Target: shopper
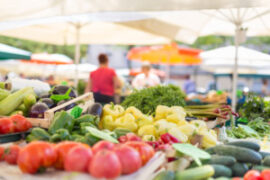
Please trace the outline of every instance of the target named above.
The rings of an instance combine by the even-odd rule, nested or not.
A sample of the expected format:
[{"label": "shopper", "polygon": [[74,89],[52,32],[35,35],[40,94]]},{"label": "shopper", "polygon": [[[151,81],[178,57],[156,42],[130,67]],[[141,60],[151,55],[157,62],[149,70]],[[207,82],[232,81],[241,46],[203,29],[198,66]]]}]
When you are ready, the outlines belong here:
[{"label": "shopper", "polygon": [[160,80],[158,76],[150,72],[151,68],[151,67],[150,63],[146,62],[142,64],[142,73],[136,76],[132,82],[132,86],[136,89],[141,89],[150,87],[155,86],[160,84]]},{"label": "shopper", "polygon": [[195,93],[196,91],[196,86],[195,82],[191,80],[190,75],[186,75],[185,78],[184,86],[183,88],[186,94]]},{"label": "shopper", "polygon": [[115,89],[120,87],[120,82],[118,78],[114,69],[108,67],[109,61],[109,60],[106,54],[101,54],[98,56],[99,64],[99,68],[96,70],[90,73],[89,79],[88,83],[86,87],[86,92],[92,91],[94,94],[95,101],[103,104],[107,103],[114,102],[114,99]]}]

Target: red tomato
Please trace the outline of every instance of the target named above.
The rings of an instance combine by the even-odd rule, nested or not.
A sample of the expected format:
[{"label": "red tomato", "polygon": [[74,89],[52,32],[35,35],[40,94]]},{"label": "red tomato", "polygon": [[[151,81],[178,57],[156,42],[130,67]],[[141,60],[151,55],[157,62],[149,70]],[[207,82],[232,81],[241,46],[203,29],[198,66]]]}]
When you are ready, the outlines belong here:
[{"label": "red tomato", "polygon": [[260,172],[256,170],[251,170],[247,172],[244,176],[244,180],[261,180]]},{"label": "red tomato", "polygon": [[18,156],[21,149],[18,145],[13,145],[11,146],[6,149],[5,148],[5,153],[4,157],[5,161],[9,164],[16,164],[17,162]]},{"label": "red tomato", "polygon": [[115,146],[115,144],[111,142],[103,140],[104,141],[100,141],[93,146],[92,149],[92,150],[94,154],[104,149],[111,150],[113,150]]},{"label": "red tomato", "polygon": [[128,141],[130,142],[126,142],[125,144],[136,149],[139,153],[142,161],[142,165],[144,165],[153,157],[155,152],[153,148],[149,145],[143,142],[135,141]]},{"label": "red tomato", "polygon": [[91,160],[93,155],[92,151],[90,147],[82,146],[78,145],[78,146],[73,147],[68,153],[65,160],[64,161],[64,167],[66,171],[84,172],[87,172],[88,170],[88,166]]},{"label": "red tomato", "polygon": [[128,133],[125,135],[118,138],[120,139],[118,139],[120,143],[124,143],[130,141],[142,141],[140,137],[133,133]]},{"label": "red tomato", "polygon": [[51,167],[55,162],[57,158],[57,155],[53,148],[52,144],[46,142],[36,141],[29,144],[20,151],[17,163],[22,172],[27,173],[33,174],[37,172],[40,168],[44,168]]},{"label": "red tomato", "polygon": [[14,126],[12,120],[8,118],[1,118],[0,121],[0,134],[5,134],[14,132]]},{"label": "red tomato", "polygon": [[65,141],[59,143],[54,147],[58,157],[56,162],[55,164],[55,168],[60,169],[64,169],[64,160],[66,159],[67,155],[72,148],[78,145],[82,145],[88,147],[90,146],[77,142]]},{"label": "red tomato", "polygon": [[121,175],[122,167],[119,159],[115,152],[108,150],[103,149],[95,154],[89,165],[88,170],[89,173],[93,176],[97,178],[104,178],[109,179],[115,178]]},{"label": "red tomato", "polygon": [[0,161],[4,160],[4,151],[5,151],[4,147],[0,147]]},{"label": "red tomato", "polygon": [[125,174],[130,174],[138,170],[142,165],[142,160],[141,160],[139,152],[133,148],[129,146],[125,145],[120,145],[115,148],[115,150],[114,150],[118,157],[121,163],[122,167],[122,173]]},{"label": "red tomato", "polygon": [[267,170],[263,170],[261,173],[261,176],[262,180],[270,180],[270,169],[265,169]]},{"label": "red tomato", "polygon": [[28,121],[24,116],[17,114],[18,115],[14,115],[9,118],[12,120],[12,121],[14,125],[14,128],[15,132],[21,132],[26,131],[33,126],[30,124],[32,123],[28,122]]}]

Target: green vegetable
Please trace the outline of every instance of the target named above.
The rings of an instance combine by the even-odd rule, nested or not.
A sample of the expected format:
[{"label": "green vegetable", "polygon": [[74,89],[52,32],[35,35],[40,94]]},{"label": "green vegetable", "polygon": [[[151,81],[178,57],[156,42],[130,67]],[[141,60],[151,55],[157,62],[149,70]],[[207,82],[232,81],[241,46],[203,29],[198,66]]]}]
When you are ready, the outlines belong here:
[{"label": "green vegetable", "polygon": [[263,160],[262,163],[264,166],[270,166],[270,156],[266,156]]},{"label": "green vegetable", "polygon": [[50,134],[45,130],[41,128],[37,127],[33,128],[30,135],[34,136],[36,140],[40,140],[49,141],[50,137]]},{"label": "green vegetable", "polygon": [[32,106],[33,105],[36,103],[36,96],[34,94],[30,94],[26,96],[25,96],[24,100],[24,104],[26,109],[30,109]]},{"label": "green vegetable", "polygon": [[258,153],[260,153],[263,159],[267,156],[270,156],[270,153],[269,152],[265,152],[261,151]]},{"label": "green vegetable", "polygon": [[223,165],[217,164],[212,164],[211,166],[214,168],[215,172],[214,176],[213,176],[214,178],[223,177],[232,177],[232,170],[229,168]]},{"label": "green vegetable", "polygon": [[9,114],[10,116],[18,114],[20,115],[24,115],[24,112],[20,110],[15,110],[17,111],[13,111],[13,112]]},{"label": "green vegetable", "polygon": [[256,143],[248,141],[236,141],[232,142],[226,143],[226,145],[230,145],[235,146],[242,147],[254,150],[255,151],[259,151],[260,149],[260,145]]},{"label": "green vegetable", "polygon": [[83,109],[78,106],[74,106],[76,107],[73,107],[70,113],[73,117],[74,118],[79,118],[81,116]]},{"label": "green vegetable", "polygon": [[114,138],[108,134],[92,127],[86,127],[86,130],[93,136],[97,138],[101,138],[100,139],[109,141],[114,143],[118,143],[118,140]]},{"label": "green vegetable", "polygon": [[239,147],[228,145],[218,145],[214,147],[214,149],[215,153],[219,155],[224,155],[231,156],[235,157],[237,161],[243,162],[256,164],[260,164],[261,160],[262,160],[262,156],[257,152],[253,150],[247,148]]},{"label": "green vegetable", "polygon": [[256,165],[251,168],[255,170],[262,171],[268,169],[270,169],[270,166],[268,166]]},{"label": "green vegetable", "polygon": [[26,109],[25,105],[23,104],[22,104],[15,110],[20,110],[24,112]]},{"label": "green vegetable", "polygon": [[34,94],[33,88],[31,87],[26,87],[11,94],[7,97],[1,101],[0,102],[0,115],[7,115],[9,114],[17,108],[22,102],[24,98],[25,97],[30,94]]},{"label": "green vegetable", "polygon": [[152,114],[156,111],[155,110],[158,105],[165,105],[170,107],[173,106],[186,106],[185,102],[184,97],[185,99],[185,93],[178,87],[173,85],[170,85],[166,86],[158,86],[147,88],[140,90],[136,90],[130,95],[126,97],[122,104],[122,106],[126,108],[132,106],[134,106],[140,110],[145,114]]},{"label": "green vegetable", "polygon": [[251,137],[251,138],[255,138],[259,139],[261,138],[257,132],[249,127],[250,126],[242,125],[239,124],[238,127],[234,127],[231,129],[227,129],[226,131],[228,136],[234,138],[238,138],[243,139]]},{"label": "green vegetable", "polygon": [[209,164],[218,164],[226,166],[232,166],[235,162],[236,164],[236,159],[234,157],[230,156],[224,156],[215,155],[211,156],[211,158],[209,162]]},{"label": "green vegetable", "polygon": [[117,128],[115,129],[114,130],[115,134],[116,132],[117,138],[117,139],[122,136],[126,135],[126,134],[131,132],[131,131],[127,129]]},{"label": "green vegetable", "polygon": [[29,134],[26,138],[26,142],[30,142],[40,140],[36,138],[38,137],[33,136],[35,135]]},{"label": "green vegetable", "polygon": [[74,120],[75,126],[78,125],[79,125],[84,122],[88,122],[95,126],[97,126],[96,122],[98,121],[96,120],[98,117],[88,114],[87,114],[85,115],[84,115]]},{"label": "green vegetable", "polygon": [[174,172],[170,171],[163,171],[159,173],[153,180],[174,180],[175,175]]},{"label": "green vegetable", "polygon": [[60,142],[61,140],[61,135],[59,134],[53,134],[50,138],[50,142]]},{"label": "green vegetable", "polygon": [[254,119],[254,120],[249,122],[248,125],[251,128],[257,132],[260,136],[260,137],[264,138],[266,136],[270,137],[270,127],[269,123],[264,121],[264,118],[259,117],[259,118]]},{"label": "green vegetable", "polygon": [[67,129],[70,133],[72,130],[74,125],[74,121],[72,116],[70,115],[65,111],[60,111],[62,112],[56,112],[53,120],[48,130],[49,132],[49,133],[53,134],[59,129]]},{"label": "green vegetable", "polygon": [[211,158],[210,154],[209,154],[206,152],[190,144],[184,144],[176,143],[172,145],[173,147],[176,151],[185,155],[187,155],[193,158],[193,159],[196,163],[197,164],[200,166],[202,164],[200,160],[201,159],[209,159]]},{"label": "green vegetable", "polygon": [[190,169],[189,169],[182,171],[177,171],[175,175],[175,180],[199,180],[206,179],[214,175],[214,169],[213,167],[209,165],[205,165],[205,166],[198,167]]},{"label": "green vegetable", "polygon": [[[54,135],[60,135],[57,137],[60,137],[60,140],[63,141],[67,140],[71,140],[71,137],[69,131],[66,129],[58,129],[55,133]],[[53,142],[55,142],[54,140]]]},{"label": "green vegetable", "polygon": [[238,162],[234,164],[231,168],[232,172],[233,172],[233,176],[236,177],[243,177],[248,170],[249,170],[247,165],[243,163],[238,163]]},{"label": "green vegetable", "polygon": [[[56,102],[59,102],[63,100],[68,100],[72,98],[69,96],[69,95],[72,89],[70,87],[66,92],[65,94],[53,94],[49,97]],[[53,87],[51,91],[53,91],[54,88]]]},{"label": "green vegetable", "polygon": [[4,99],[10,95],[10,92],[6,90],[0,88],[0,101]]}]

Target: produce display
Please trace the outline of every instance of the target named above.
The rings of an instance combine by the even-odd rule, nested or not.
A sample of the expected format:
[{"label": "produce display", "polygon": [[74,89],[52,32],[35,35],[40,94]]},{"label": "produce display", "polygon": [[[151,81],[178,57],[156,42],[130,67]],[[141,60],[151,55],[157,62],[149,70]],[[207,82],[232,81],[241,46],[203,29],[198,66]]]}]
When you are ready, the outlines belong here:
[{"label": "produce display", "polygon": [[32,129],[32,124],[24,117],[21,115],[13,115],[9,117],[0,118],[0,134],[7,134],[17,132],[23,132],[29,130],[31,127]]}]

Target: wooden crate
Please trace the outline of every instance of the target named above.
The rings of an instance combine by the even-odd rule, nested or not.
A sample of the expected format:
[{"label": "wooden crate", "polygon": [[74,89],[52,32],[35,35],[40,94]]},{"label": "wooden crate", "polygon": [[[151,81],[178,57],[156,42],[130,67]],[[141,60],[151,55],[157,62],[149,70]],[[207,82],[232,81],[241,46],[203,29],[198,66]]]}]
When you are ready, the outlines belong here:
[{"label": "wooden crate", "polygon": [[[46,179],[55,180],[95,180],[95,178],[85,173],[72,173],[63,171],[49,170],[46,173],[42,174],[31,175],[27,174],[23,174],[18,167],[19,166],[13,166],[9,165],[4,162],[0,162],[0,176],[2,179],[13,180],[48,180]],[[154,157],[143,167],[138,171],[134,173],[129,175],[125,175],[121,176],[115,180],[151,180],[154,176],[159,170],[166,161],[165,154],[161,152],[156,152]]]},{"label": "wooden crate", "polygon": [[71,104],[79,101],[83,101],[85,103],[80,103],[79,105],[83,110],[84,112],[92,103],[93,105],[94,101],[93,95],[90,91],[89,93],[87,93],[71,100],[65,103],[48,110],[44,113],[44,118],[33,118],[27,117],[27,118],[31,123],[32,125],[37,127],[48,128],[52,122],[53,118],[54,118],[55,112]]}]

